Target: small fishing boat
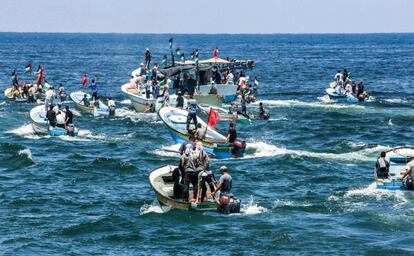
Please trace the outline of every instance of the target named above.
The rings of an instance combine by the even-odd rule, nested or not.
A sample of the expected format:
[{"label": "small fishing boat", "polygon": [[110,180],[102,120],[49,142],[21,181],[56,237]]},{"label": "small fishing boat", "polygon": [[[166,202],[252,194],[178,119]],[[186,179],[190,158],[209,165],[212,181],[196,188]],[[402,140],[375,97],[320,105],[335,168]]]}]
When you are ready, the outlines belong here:
[{"label": "small fishing boat", "polygon": [[[196,204],[195,199],[189,201],[185,201],[179,197],[180,192],[179,173],[177,166],[167,165],[168,166],[161,167],[151,172],[149,176],[149,182],[155,193],[160,204],[176,209],[191,211],[218,211],[216,212],[227,214],[240,212],[241,200],[236,198],[224,195],[219,199],[213,199],[208,185],[207,188],[207,200]],[[193,195],[193,191],[189,191],[189,195]],[[174,171],[177,175],[174,175]]]},{"label": "small fishing boat", "polygon": [[[70,97],[75,104],[75,105],[78,109],[92,114],[96,117],[97,116],[102,116],[106,117],[110,115],[110,113],[109,109],[102,101],[98,100],[99,104],[98,106],[95,106],[95,101],[93,101],[91,95],[87,93],[85,93],[81,91],[76,91],[78,92],[71,92]],[[85,106],[84,102],[82,100],[84,97],[85,94],[89,102],[89,106]]]},{"label": "small fishing boat", "polygon": [[122,92],[126,94],[131,101],[135,110],[138,112],[155,112],[155,108],[156,100],[151,93],[149,99],[147,99],[145,90],[140,90],[134,87],[132,87],[129,83],[121,86],[121,88]]},{"label": "small fishing boat", "polygon": [[390,164],[389,173],[389,177],[385,179],[375,177],[375,181],[377,189],[396,190],[413,190],[413,187],[409,188],[401,179],[401,173],[405,167],[408,162],[414,157],[414,147],[404,146],[400,147],[394,148],[386,152],[386,159]]},{"label": "small fishing boat", "polygon": [[[155,192],[158,201],[163,205],[168,206],[172,208],[190,211],[190,210],[201,211],[217,211],[217,202],[210,196],[207,201],[202,202],[198,204],[187,202],[181,199],[174,199],[174,186],[173,171],[177,166],[168,165],[157,169],[151,172],[149,176],[149,182]],[[190,191],[190,195],[193,193]],[[211,193],[206,193],[209,195]]]},{"label": "small fishing boat", "polygon": [[[196,142],[200,141],[203,145],[206,152],[213,155],[218,158],[229,158],[234,156],[238,157],[242,157],[245,151],[246,145],[245,141],[237,140],[232,144],[226,143],[226,137],[207,125],[201,118],[197,117],[197,122],[201,124],[201,129],[206,129],[206,135],[204,139],[197,139]],[[159,117],[167,127],[173,139],[178,143],[182,143],[189,140],[190,136],[186,128],[186,124],[188,111],[172,107],[162,107],[158,112]],[[195,130],[193,122],[190,126],[190,130]]]},{"label": "small fishing boat", "polygon": [[40,105],[35,107],[30,110],[30,116],[32,124],[33,129],[37,135],[38,134],[42,135],[61,136],[68,135],[73,136],[77,136],[79,131],[80,130],[72,125],[70,125],[67,129],[59,127],[53,127],[49,126],[49,123],[46,117],[46,112],[45,107],[44,105]]},{"label": "small fishing boat", "polygon": [[330,99],[339,102],[355,103],[362,102],[365,100],[365,94],[361,94],[360,97],[356,97],[353,93],[348,92],[341,88],[340,89],[336,83],[337,82],[332,82],[328,85],[330,86],[325,90]]},{"label": "small fishing boat", "polygon": [[[216,113],[217,112],[220,117],[220,119],[218,120],[234,121],[238,123],[243,125],[247,125],[251,124],[251,119],[243,115],[238,115],[237,113],[233,113],[231,114],[226,110],[224,108],[212,106]],[[199,104],[198,106],[202,113],[204,115],[208,117],[210,110],[211,106],[204,104]]]},{"label": "small fishing boat", "polygon": [[[16,96],[16,95],[14,91],[13,92],[13,87],[9,87],[4,90],[4,94],[7,99],[10,100],[14,101],[18,103],[23,103],[28,102],[28,98],[21,97],[22,93],[23,92],[21,87],[18,88],[19,90],[18,96],[19,95],[21,96],[17,97]],[[46,82],[43,86],[43,90],[42,93],[36,93],[36,95],[34,95],[35,100],[38,99],[42,99],[44,98],[44,94],[43,92],[48,89],[51,85],[47,83]],[[33,85],[28,83],[29,87]]]}]

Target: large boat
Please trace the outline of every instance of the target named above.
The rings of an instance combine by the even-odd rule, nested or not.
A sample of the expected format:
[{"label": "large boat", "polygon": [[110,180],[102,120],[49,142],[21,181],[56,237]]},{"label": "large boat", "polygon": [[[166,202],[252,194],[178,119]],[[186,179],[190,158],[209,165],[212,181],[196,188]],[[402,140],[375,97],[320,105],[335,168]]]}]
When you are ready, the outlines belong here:
[{"label": "large boat", "polygon": [[[209,195],[208,200],[197,204],[182,200],[178,198],[174,198],[174,186],[173,171],[177,166],[168,165],[157,169],[151,172],[149,176],[149,182],[155,192],[158,201],[163,205],[173,208],[177,209],[191,211],[189,210],[202,211],[217,211],[217,202],[210,196],[211,192],[206,194]],[[193,193],[190,191],[190,195]]]},{"label": "large boat", "polygon": [[[246,145],[245,141],[237,140],[232,144],[226,142],[226,137],[207,125],[201,118],[197,117],[197,122],[201,124],[201,129],[206,129],[206,135],[204,139],[199,139],[195,140],[202,143],[206,152],[213,155],[218,158],[242,157],[245,151]],[[182,143],[189,140],[191,135],[187,131],[186,127],[188,111],[172,107],[162,107],[158,112],[158,116],[164,123],[170,132],[173,139],[178,143]],[[190,124],[190,129],[195,130],[194,124]]]},{"label": "large boat", "polygon": [[131,101],[133,105],[133,106],[137,112],[154,112],[155,110],[156,99],[155,99],[151,93],[150,98],[147,99],[145,90],[140,90],[134,87],[133,87],[128,83],[121,86],[121,88],[122,92],[126,94]]},{"label": "large boat", "polygon": [[390,164],[389,173],[389,177],[385,179],[375,177],[375,181],[377,189],[396,190],[413,190],[413,188],[407,187],[407,185],[401,180],[402,176],[401,172],[403,171],[406,165],[414,156],[414,148],[407,146],[400,147],[394,148],[386,152],[386,159]]},{"label": "large boat", "polygon": [[72,125],[66,129],[58,127],[53,127],[49,126],[49,123],[46,117],[46,112],[45,107],[44,105],[40,105],[35,107],[30,110],[30,116],[33,129],[36,134],[44,135],[59,136],[66,136],[64,135],[76,136],[78,135],[79,129],[74,127],[73,125]]},{"label": "large boat", "polygon": [[[105,117],[110,115],[110,113],[109,109],[103,102],[99,100],[99,105],[94,107],[95,103],[92,99],[91,95],[87,93],[85,93],[81,91],[76,91],[78,92],[71,92],[70,96],[75,105],[78,109],[89,113],[94,115],[95,116],[103,116]],[[90,104],[86,107],[84,103],[82,100],[83,99],[85,95],[88,100]]]}]

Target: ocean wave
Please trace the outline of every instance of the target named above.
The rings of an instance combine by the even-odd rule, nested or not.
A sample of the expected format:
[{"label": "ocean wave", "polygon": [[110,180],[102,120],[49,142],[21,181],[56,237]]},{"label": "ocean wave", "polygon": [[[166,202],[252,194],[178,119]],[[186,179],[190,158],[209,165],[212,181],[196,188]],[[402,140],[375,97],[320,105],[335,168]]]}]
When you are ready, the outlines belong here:
[{"label": "ocean wave", "polygon": [[162,206],[157,202],[159,201],[155,201],[150,204],[145,203],[141,206],[140,211],[140,216],[145,215],[150,213],[154,213],[161,214],[168,212],[171,208],[166,206]]},{"label": "ocean wave", "polygon": [[141,121],[145,121],[156,122],[157,120],[157,115],[154,113],[139,113],[134,110],[132,110],[125,108],[119,108],[115,110],[115,117],[123,118],[124,119],[128,118],[129,119],[133,122],[136,123]]},{"label": "ocean wave", "polygon": [[159,149],[157,149],[152,152],[153,153],[160,156],[167,157],[179,157],[179,149],[181,145],[182,144],[173,144],[175,145],[163,146]]},{"label": "ocean wave", "polygon": [[381,101],[388,103],[395,104],[410,104],[413,102],[411,101],[406,99],[396,98],[393,98],[389,99],[382,99]]},{"label": "ocean wave", "polygon": [[329,104],[334,102],[329,101],[327,102],[307,102],[296,100],[262,100],[262,101],[258,101],[252,104],[257,104],[261,102],[266,106],[273,107],[307,107],[318,108],[339,109],[350,109],[348,108],[357,109],[364,109],[365,107],[360,105],[352,104]]},{"label": "ocean wave", "polygon": [[6,133],[15,135],[21,137],[29,139],[39,139],[43,137],[37,135],[34,130],[31,124],[25,124],[15,129],[8,131],[6,131]]},{"label": "ocean wave", "polygon": [[31,150],[27,148],[25,149],[21,149],[23,150],[18,151],[18,155],[26,156],[29,159],[33,161],[32,154]]}]

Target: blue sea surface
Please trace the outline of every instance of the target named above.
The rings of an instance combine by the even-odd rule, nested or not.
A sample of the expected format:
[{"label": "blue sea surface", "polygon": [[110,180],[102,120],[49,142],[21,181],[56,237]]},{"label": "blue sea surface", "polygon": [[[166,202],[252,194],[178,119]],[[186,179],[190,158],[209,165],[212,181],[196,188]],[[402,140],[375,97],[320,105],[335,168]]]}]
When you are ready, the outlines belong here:
[{"label": "blue sea surface", "polygon": [[[80,91],[82,72],[97,78],[99,94],[105,98],[111,96],[116,100],[118,108],[115,118],[106,119],[93,117],[81,112],[75,116],[75,123],[82,129],[78,138],[60,138],[35,135],[30,124],[29,111],[34,105],[12,103],[0,95],[0,255],[245,255],[360,255],[389,255],[414,254],[414,194],[410,192],[393,192],[376,190],[373,181],[374,162],[380,151],[401,145],[413,145],[414,127],[414,34],[298,35],[173,35],[175,47],[182,49],[188,57],[195,48],[200,49],[200,59],[210,58],[213,47],[219,46],[221,57],[256,60],[255,68],[248,74],[257,76],[259,81],[259,99],[272,116],[270,121],[255,121],[249,126],[237,126],[239,135],[248,142],[246,156],[240,159],[212,160],[211,167],[216,170],[223,164],[227,165],[233,178],[233,191],[243,202],[241,214],[225,216],[214,213],[186,212],[160,207],[148,182],[149,173],[160,166],[178,163],[178,155],[170,151],[177,148],[164,125],[152,114],[136,113],[119,87],[128,82],[129,74],[143,61],[145,49],[150,47],[154,61],[160,62],[162,55],[169,54],[168,43],[169,35],[135,34],[80,34],[0,33],[0,91],[10,86],[11,71],[16,68],[22,81],[33,79],[22,73],[29,62],[44,66],[47,80],[54,85],[65,84],[67,91]],[[370,97],[368,102],[353,105],[329,102],[324,94],[336,71],[347,67],[356,81],[363,80]],[[257,111],[258,104],[248,105],[249,111]],[[220,123],[218,129],[225,131],[227,123]]]}]

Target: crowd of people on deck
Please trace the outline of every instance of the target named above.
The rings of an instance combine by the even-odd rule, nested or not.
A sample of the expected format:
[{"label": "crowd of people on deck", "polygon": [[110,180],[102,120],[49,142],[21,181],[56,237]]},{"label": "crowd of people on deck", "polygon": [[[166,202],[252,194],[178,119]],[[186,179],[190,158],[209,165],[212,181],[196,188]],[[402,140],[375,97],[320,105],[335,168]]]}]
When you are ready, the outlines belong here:
[{"label": "crowd of people on deck", "polygon": [[45,79],[44,68],[39,64],[37,72],[33,72],[31,63],[26,68],[26,73],[28,73],[35,76],[35,82],[33,83],[20,82],[15,68],[12,72],[11,77],[11,93],[13,98],[20,99],[27,99],[27,102],[31,103],[35,102],[43,97],[45,92],[48,88],[47,89],[47,84]]},{"label": "crowd of people on deck", "polygon": [[334,77],[335,85],[335,89],[337,93],[349,95],[354,95],[358,100],[362,101],[366,100],[365,99],[368,95],[366,91],[365,90],[364,81],[360,81],[357,85],[355,81],[351,79],[351,72],[349,72],[345,68],[342,74],[340,70],[338,70]]},{"label": "crowd of people on deck", "polygon": [[[220,168],[221,176],[217,183],[213,170],[210,167],[208,154],[203,150],[203,146],[201,142],[195,142],[196,137],[190,136],[189,141],[184,142],[180,147],[179,151],[181,155],[178,168],[173,171],[174,189],[173,198],[177,199],[181,199],[187,202],[193,202],[198,203],[209,200],[207,192],[209,187],[211,198],[214,198],[215,194],[219,191],[223,194],[230,194],[232,186],[232,178],[228,173],[227,167],[223,166]],[[193,195],[190,195],[190,185],[193,189]]]}]

